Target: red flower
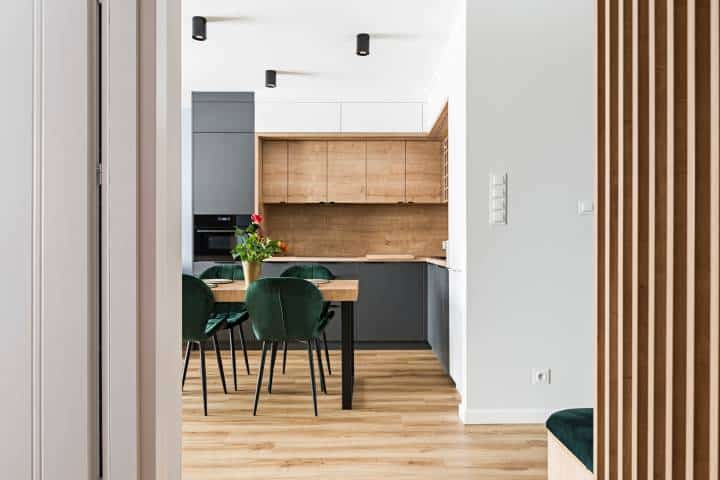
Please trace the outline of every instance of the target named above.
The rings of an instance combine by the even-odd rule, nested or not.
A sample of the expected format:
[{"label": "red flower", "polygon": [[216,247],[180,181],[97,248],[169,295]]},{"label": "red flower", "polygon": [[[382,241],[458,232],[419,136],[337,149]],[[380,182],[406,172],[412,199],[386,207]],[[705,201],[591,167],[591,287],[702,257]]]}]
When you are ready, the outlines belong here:
[{"label": "red flower", "polygon": [[284,253],[286,253],[288,249],[288,245],[284,242],[280,241],[278,243],[278,248]]},{"label": "red flower", "polygon": [[263,217],[259,214],[252,214],[250,217],[252,223],[255,224],[260,225],[262,222]]}]

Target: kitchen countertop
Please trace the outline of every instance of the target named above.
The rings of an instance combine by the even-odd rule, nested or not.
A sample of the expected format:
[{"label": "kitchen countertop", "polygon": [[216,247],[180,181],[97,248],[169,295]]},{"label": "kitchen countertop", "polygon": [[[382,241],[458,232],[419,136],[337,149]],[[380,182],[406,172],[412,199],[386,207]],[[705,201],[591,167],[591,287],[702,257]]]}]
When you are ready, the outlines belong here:
[{"label": "kitchen countertop", "polygon": [[283,257],[281,256],[268,258],[264,262],[312,262],[321,263],[344,262],[352,263],[389,262],[416,262],[429,263],[443,267],[447,267],[447,262],[445,258],[435,257],[430,257],[394,256],[387,255],[380,257],[369,257],[365,256],[361,257],[303,257],[291,256]]}]

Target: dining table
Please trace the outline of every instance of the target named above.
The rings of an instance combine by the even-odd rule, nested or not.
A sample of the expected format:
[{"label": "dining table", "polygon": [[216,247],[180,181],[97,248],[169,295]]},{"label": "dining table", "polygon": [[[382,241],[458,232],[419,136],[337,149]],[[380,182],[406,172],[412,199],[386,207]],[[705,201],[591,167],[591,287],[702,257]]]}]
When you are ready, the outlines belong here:
[{"label": "dining table", "polygon": [[[336,279],[316,284],[325,302],[341,303],[341,323],[342,387],[342,409],[347,410],[352,409],[355,372],[354,345],[354,308],[359,296],[359,281],[351,279]],[[245,302],[248,284],[243,280],[237,280],[229,283],[218,284],[212,290],[216,302]]]}]

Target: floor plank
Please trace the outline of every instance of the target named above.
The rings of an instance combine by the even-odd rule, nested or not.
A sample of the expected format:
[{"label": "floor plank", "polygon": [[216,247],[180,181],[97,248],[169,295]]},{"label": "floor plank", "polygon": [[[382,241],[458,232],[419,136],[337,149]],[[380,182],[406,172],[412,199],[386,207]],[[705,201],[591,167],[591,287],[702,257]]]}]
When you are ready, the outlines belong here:
[{"label": "floor plank", "polygon": [[[346,480],[379,479],[389,474],[394,479],[546,479],[546,433],[543,426],[464,426],[457,419],[458,395],[431,351],[357,351],[354,411],[340,410],[340,352],[331,352],[333,375],[328,378],[328,396],[319,392],[319,418],[312,415],[307,354],[302,350],[290,350],[287,374],[283,376],[277,365],[272,395],[268,395],[265,380],[257,417],[250,416],[259,356],[257,352],[250,353],[252,376],[239,369],[238,391],[223,395],[214,354],[207,352],[209,417],[202,416],[198,353],[194,351],[183,396],[183,476],[185,480],[342,478]],[[223,355],[228,387],[232,389],[229,352]],[[242,355],[238,353],[238,366],[242,365]]]}]

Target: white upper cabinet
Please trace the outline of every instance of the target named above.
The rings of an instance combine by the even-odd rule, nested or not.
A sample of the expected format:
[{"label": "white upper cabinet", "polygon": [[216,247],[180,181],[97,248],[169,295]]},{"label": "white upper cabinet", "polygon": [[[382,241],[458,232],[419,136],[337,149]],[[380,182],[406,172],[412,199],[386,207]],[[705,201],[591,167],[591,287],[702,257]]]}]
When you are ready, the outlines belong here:
[{"label": "white upper cabinet", "polygon": [[348,102],[255,102],[255,131],[269,133],[304,132],[331,133],[375,132],[402,133],[418,133],[423,131],[423,104],[418,102],[405,103],[401,102],[360,102],[356,103]]}]

